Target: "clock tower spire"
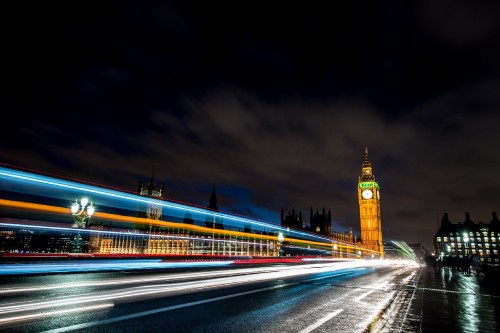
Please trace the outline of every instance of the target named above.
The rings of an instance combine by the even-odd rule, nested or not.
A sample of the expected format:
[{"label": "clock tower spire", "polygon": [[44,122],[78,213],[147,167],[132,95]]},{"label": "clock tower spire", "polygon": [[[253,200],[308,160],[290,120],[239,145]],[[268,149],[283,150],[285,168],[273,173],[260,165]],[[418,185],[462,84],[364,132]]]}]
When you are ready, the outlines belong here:
[{"label": "clock tower spire", "polygon": [[380,188],[373,173],[373,169],[368,157],[368,149],[366,146],[365,151],[365,158],[362,167],[362,174],[358,180],[358,198],[360,213],[360,217],[361,239],[364,247],[375,252],[369,252],[368,254],[375,254],[383,257],[384,252],[382,238],[380,206]]}]

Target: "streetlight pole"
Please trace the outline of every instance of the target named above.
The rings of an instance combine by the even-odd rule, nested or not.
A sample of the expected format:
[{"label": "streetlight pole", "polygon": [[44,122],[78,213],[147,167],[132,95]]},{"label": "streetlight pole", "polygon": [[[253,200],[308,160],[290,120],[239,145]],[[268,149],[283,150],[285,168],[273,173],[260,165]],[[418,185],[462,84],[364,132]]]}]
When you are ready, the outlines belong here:
[{"label": "streetlight pole", "polygon": [[79,202],[77,198],[71,207],[71,212],[75,219],[75,223],[72,227],[79,228],[84,228],[87,221],[94,214],[95,210],[92,202],[89,203],[88,199],[84,197]]},{"label": "streetlight pole", "polygon": [[[88,199],[84,197],[79,202],[77,198],[71,206],[71,212],[74,218],[74,222],[73,227],[76,228],[85,228],[86,223],[91,217],[94,213],[95,209],[92,202],[89,203]],[[78,232],[73,241],[74,245],[72,252],[77,253],[81,253],[82,238],[79,231]]]}]

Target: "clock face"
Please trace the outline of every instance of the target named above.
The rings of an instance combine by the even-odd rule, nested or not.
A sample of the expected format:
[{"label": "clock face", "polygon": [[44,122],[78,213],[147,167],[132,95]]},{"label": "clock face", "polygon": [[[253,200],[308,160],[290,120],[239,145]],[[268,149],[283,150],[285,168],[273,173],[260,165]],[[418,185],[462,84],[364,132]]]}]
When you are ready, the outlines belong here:
[{"label": "clock face", "polygon": [[373,193],[372,192],[372,191],[367,189],[362,192],[362,196],[364,199],[368,199],[372,198]]},{"label": "clock face", "polygon": [[380,200],[380,193],[378,189],[377,192],[377,199]]}]

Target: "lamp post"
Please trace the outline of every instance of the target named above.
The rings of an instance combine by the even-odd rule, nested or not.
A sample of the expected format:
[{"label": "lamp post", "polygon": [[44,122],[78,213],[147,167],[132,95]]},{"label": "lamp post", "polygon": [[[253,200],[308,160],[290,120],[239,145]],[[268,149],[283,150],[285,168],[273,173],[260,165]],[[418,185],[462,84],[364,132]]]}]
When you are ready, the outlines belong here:
[{"label": "lamp post", "polygon": [[89,203],[89,199],[84,197],[79,202],[77,198],[71,207],[71,212],[75,219],[75,223],[74,223],[73,227],[78,228],[84,228],[87,221],[94,214],[95,210],[92,202]]},{"label": "lamp post", "polygon": [[[71,212],[74,218],[74,222],[73,227],[76,228],[84,228],[87,222],[95,212],[95,209],[92,202],[89,203],[89,199],[84,197],[79,202],[77,198],[71,206]],[[73,241],[73,246],[72,253],[82,253],[82,244],[83,240],[81,236],[79,230]]]}]

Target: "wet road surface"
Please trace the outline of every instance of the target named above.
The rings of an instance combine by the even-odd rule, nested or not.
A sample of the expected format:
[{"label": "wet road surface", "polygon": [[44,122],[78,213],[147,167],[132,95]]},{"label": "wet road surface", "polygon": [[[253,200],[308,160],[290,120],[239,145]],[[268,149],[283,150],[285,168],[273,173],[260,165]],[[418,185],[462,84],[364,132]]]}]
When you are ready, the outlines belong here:
[{"label": "wet road surface", "polygon": [[45,276],[3,278],[1,287],[0,330],[11,332],[205,332],[341,332],[397,331],[402,328],[407,316],[420,268],[400,265],[368,265],[340,263],[292,266],[253,267],[234,269],[206,269],[187,272],[160,273],[148,272],[128,272],[49,275]]}]

